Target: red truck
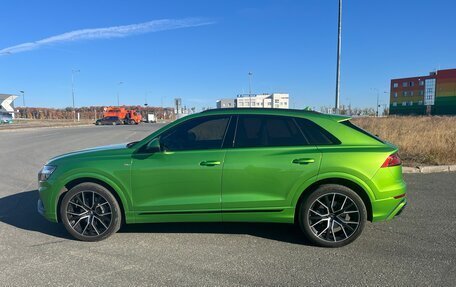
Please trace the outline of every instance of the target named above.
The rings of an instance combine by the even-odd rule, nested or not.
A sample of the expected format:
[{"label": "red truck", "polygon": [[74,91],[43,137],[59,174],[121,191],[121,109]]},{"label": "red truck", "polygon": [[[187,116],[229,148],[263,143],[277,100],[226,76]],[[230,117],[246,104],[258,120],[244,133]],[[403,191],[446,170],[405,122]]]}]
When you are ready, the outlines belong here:
[{"label": "red truck", "polygon": [[107,107],[105,108],[104,109],[103,116],[104,118],[109,117],[118,117],[125,124],[129,124],[131,125],[140,123],[142,119],[142,115],[135,110],[128,110],[123,107]]}]

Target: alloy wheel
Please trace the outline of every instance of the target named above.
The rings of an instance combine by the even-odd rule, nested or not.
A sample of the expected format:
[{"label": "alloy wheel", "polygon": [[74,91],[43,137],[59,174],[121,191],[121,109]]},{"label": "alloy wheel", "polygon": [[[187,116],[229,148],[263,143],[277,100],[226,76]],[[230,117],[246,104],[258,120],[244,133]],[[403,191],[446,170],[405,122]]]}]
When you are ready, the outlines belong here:
[{"label": "alloy wheel", "polygon": [[66,213],[68,222],[71,228],[79,234],[83,236],[87,236],[91,237],[95,236],[99,236],[105,233],[109,228],[112,222],[112,208],[109,202],[99,193],[92,191],[82,191],[75,194],[69,201],[66,208]]},{"label": "alloy wheel", "polygon": [[326,193],[315,200],[310,206],[308,213],[308,223],[313,234],[320,239],[329,242],[338,242],[346,240],[354,234],[359,227],[361,219],[359,207],[357,205],[349,196],[339,193]]}]

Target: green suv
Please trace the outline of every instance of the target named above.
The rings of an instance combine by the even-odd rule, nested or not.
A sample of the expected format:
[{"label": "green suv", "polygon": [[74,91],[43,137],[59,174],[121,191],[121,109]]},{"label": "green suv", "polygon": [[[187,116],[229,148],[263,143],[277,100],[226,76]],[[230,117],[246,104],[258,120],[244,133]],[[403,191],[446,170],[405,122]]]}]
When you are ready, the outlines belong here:
[{"label": "green suv", "polygon": [[309,111],[274,109],[218,109],[187,116],[162,128],[140,141],[79,151],[56,157],[50,160],[39,173],[39,192],[38,211],[50,221],[63,223],[70,234],[79,240],[96,241],[104,239],[118,231],[122,223],[191,222],[261,222],[296,223],[309,240],[320,246],[337,247],[350,243],[360,235],[367,220],[374,222],[391,219],[400,213],[406,204],[406,185],[403,180],[401,163],[396,147],[355,126],[345,116],[327,115]]}]

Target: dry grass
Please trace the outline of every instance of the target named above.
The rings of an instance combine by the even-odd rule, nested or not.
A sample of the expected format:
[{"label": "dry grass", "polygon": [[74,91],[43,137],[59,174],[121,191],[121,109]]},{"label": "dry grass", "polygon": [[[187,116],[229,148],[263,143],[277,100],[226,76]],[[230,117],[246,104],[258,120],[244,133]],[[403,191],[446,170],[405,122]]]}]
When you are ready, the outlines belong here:
[{"label": "dry grass", "polygon": [[456,164],[456,117],[387,117],[383,118],[359,118],[353,119],[353,123],[374,134],[378,135],[383,139],[392,143],[398,146],[400,155],[405,165],[409,166],[424,165],[435,165]]}]

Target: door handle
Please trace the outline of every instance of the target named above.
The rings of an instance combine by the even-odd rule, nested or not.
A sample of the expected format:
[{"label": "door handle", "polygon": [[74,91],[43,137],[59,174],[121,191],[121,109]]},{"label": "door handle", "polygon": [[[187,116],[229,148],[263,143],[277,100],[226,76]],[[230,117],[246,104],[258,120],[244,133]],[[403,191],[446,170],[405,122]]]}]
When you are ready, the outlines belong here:
[{"label": "door handle", "polygon": [[222,163],[219,161],[204,161],[200,162],[200,165],[203,166],[214,166],[219,165]]},{"label": "door handle", "polygon": [[300,164],[300,165],[304,164],[308,164],[316,162],[315,161],[315,160],[311,158],[298,158],[300,159],[295,159],[291,162],[295,164]]}]

